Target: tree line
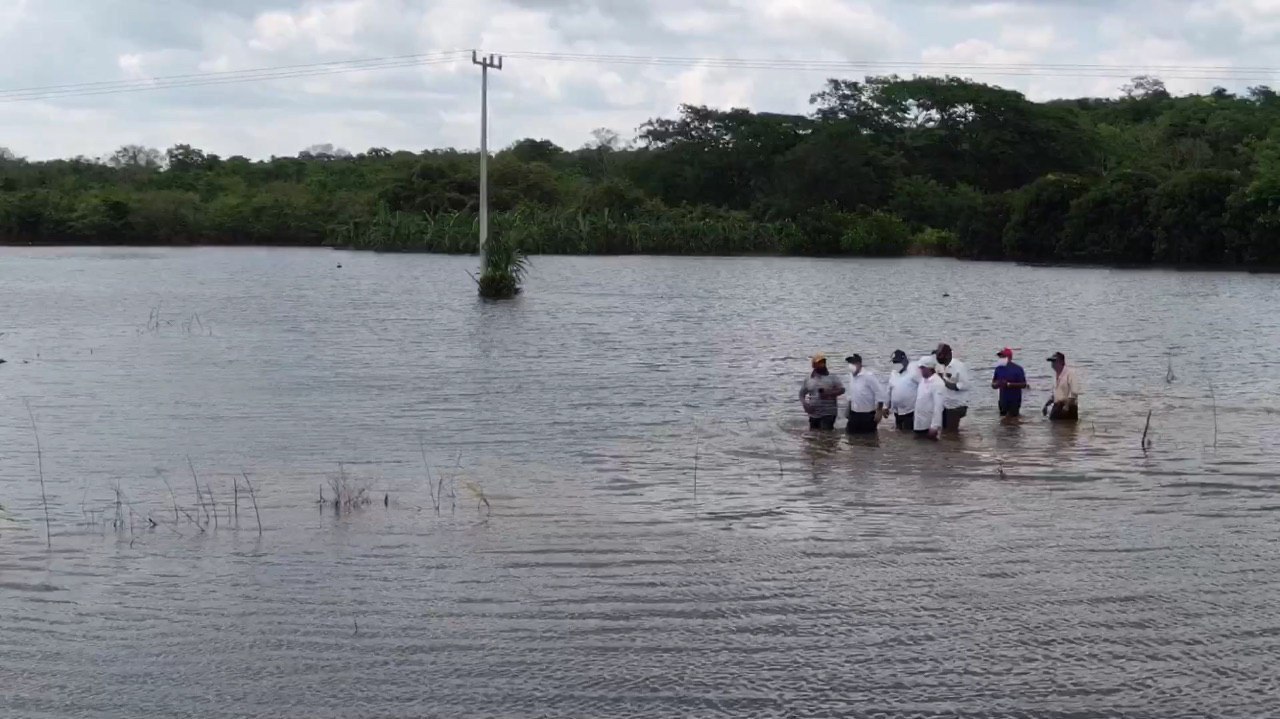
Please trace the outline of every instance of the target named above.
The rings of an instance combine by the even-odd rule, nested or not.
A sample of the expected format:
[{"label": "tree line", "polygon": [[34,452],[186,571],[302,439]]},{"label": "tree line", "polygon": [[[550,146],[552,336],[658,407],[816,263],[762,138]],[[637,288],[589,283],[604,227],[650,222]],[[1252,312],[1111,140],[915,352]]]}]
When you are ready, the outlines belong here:
[{"label": "tree line", "polygon": [[[811,97],[811,113],[795,115],[683,105],[675,117],[648,120],[631,143],[603,130],[585,147],[568,151],[546,140],[524,139],[493,155],[490,168],[492,227],[529,253],[606,253],[864,255],[934,254],[1025,261],[1280,267],[1280,97],[1267,86],[1174,97],[1156,78],[1137,78],[1117,97],[1032,102],[1018,92],[958,77],[831,79]],[[202,243],[327,245],[389,251],[475,252],[479,156],[458,150],[398,151],[376,148],[355,154],[326,145],[267,160],[218,156],[184,144],[163,151],[126,145],[108,157],[29,162],[0,149],[0,240],[13,243],[166,244]]]}]

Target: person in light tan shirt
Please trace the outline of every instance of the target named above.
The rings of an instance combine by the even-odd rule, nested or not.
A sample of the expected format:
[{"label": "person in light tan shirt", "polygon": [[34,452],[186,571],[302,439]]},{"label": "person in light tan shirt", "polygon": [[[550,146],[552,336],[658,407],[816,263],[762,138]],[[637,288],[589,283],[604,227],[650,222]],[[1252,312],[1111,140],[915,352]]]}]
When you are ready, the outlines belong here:
[{"label": "person in light tan shirt", "polygon": [[1052,400],[1045,405],[1045,412],[1051,420],[1057,421],[1076,422],[1079,418],[1079,411],[1078,400],[1081,390],[1079,379],[1073,368],[1067,366],[1065,356],[1061,352],[1057,352],[1047,360],[1051,363],[1055,373],[1055,383]]}]

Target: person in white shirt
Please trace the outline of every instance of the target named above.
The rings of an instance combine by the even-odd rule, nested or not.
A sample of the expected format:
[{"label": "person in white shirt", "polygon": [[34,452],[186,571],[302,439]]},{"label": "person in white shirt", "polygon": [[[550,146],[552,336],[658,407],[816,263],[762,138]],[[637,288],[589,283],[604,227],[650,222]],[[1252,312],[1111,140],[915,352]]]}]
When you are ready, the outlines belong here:
[{"label": "person in white shirt", "polygon": [[967,416],[970,390],[972,386],[972,381],[966,365],[953,357],[952,347],[944,343],[939,345],[936,353],[937,371],[945,386],[943,428],[950,432],[958,431],[961,419]]},{"label": "person in white shirt", "polygon": [[918,364],[921,377],[916,396],[916,402],[914,410],[913,425],[915,436],[919,438],[938,439],[943,423],[944,411],[944,396],[947,390],[943,380],[936,372],[938,365],[937,360],[932,356],[922,357]]},{"label": "person in white shirt", "polygon": [[1078,422],[1079,418],[1078,398],[1081,392],[1081,383],[1075,370],[1067,365],[1065,355],[1060,352],[1055,352],[1048,360],[1051,364],[1055,373],[1055,384],[1053,394],[1049,404],[1045,406],[1045,412],[1052,421]]},{"label": "person in white shirt", "polygon": [[855,354],[846,358],[849,368],[849,372],[846,377],[848,434],[874,434],[877,430],[877,425],[884,415],[886,400],[886,395],[884,387],[872,371],[864,367],[861,355]]},{"label": "person in white shirt", "polygon": [[889,373],[888,408],[894,414],[896,429],[903,431],[913,430],[914,426],[914,415],[917,392],[921,379],[918,365],[910,360],[903,350],[896,350],[891,359],[894,369]]}]

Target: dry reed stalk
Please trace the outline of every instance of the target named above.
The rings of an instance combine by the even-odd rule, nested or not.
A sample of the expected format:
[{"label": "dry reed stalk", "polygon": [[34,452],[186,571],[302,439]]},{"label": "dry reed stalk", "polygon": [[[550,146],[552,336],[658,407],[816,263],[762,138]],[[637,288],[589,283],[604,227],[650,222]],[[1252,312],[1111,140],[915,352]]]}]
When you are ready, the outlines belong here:
[{"label": "dry reed stalk", "polygon": [[[457,491],[456,475],[451,478],[451,512],[456,514],[457,500]],[[456,455],[455,468],[455,472],[461,472],[461,451],[459,450]],[[440,481],[443,482],[443,477]]]},{"label": "dry reed stalk", "polygon": [[198,515],[194,517],[183,507],[182,513],[188,520],[198,528],[201,533],[205,533],[205,527],[201,526],[198,520]]},{"label": "dry reed stalk", "polygon": [[775,452],[775,456],[777,460],[779,469],[779,477],[780,481],[785,481],[785,477],[783,461],[781,451],[773,434],[769,434],[770,440],[773,445]]},{"label": "dry reed stalk", "polygon": [[[443,488],[433,483],[430,467],[425,452],[425,446],[424,439],[419,436],[420,452],[427,476],[429,493],[433,504],[433,507],[438,515],[440,512],[440,503],[439,490]],[[441,481],[444,481],[442,476]]]},{"label": "dry reed stalk", "polygon": [[212,510],[213,519],[215,530],[217,530],[219,526],[217,505],[210,485],[206,482],[205,489],[206,493],[208,496]]},{"label": "dry reed stalk", "polygon": [[700,439],[698,431],[698,426],[696,418],[694,424],[695,448],[693,470],[693,493],[696,500],[697,495],[697,478],[700,454]]},{"label": "dry reed stalk", "polygon": [[1218,421],[1217,412],[1216,395],[1212,381],[1210,379],[1209,388],[1212,404],[1212,409],[1214,426],[1213,445],[1214,449],[1216,450],[1218,446]]},{"label": "dry reed stalk", "polygon": [[162,474],[161,476],[164,483],[170,494],[174,513],[174,523],[177,524],[179,520],[178,509],[176,499],[176,495],[166,477]]},{"label": "dry reed stalk", "polygon": [[259,538],[262,534],[262,527],[258,505],[256,501],[256,494],[246,472],[245,471],[242,475],[246,481],[246,485],[250,493],[256,516]]},{"label": "dry reed stalk", "polygon": [[233,476],[233,497],[234,517],[236,530],[239,526],[238,521],[238,478]]},{"label": "dry reed stalk", "polygon": [[51,525],[43,469],[43,461],[42,448],[34,415],[28,400],[24,400],[24,404],[28,412],[36,444],[38,477],[41,490],[41,494],[46,526],[46,547],[51,549]]},{"label": "dry reed stalk", "polygon": [[1144,430],[1141,441],[1142,448],[1145,455],[1149,447],[1148,436],[1153,410],[1149,410],[1144,428]]},{"label": "dry reed stalk", "polygon": [[[204,504],[201,490],[197,474],[191,459],[188,454],[187,459],[195,488],[198,505],[198,509],[196,515],[196,523],[199,528],[199,512],[204,509]],[[207,519],[207,509],[206,511],[206,521]]]}]

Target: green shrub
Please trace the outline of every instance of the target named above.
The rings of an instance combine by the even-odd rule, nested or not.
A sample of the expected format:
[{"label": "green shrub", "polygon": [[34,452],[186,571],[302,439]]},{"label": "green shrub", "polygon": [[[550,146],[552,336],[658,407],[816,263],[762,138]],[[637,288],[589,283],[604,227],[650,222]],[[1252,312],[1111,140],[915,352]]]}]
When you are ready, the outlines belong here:
[{"label": "green shrub", "polygon": [[912,238],[907,224],[895,215],[878,211],[869,214],[855,217],[850,228],[846,230],[841,239],[841,250],[846,254],[862,256],[897,256],[905,254],[909,248]]},{"label": "green shrub", "polygon": [[936,256],[954,254],[959,246],[958,237],[955,232],[933,228],[926,228],[912,236],[910,254]]},{"label": "green shrub", "polygon": [[477,281],[479,294],[486,299],[511,299],[521,292],[521,285],[528,267],[527,259],[511,237],[505,233],[491,233],[485,244],[481,275]]}]

